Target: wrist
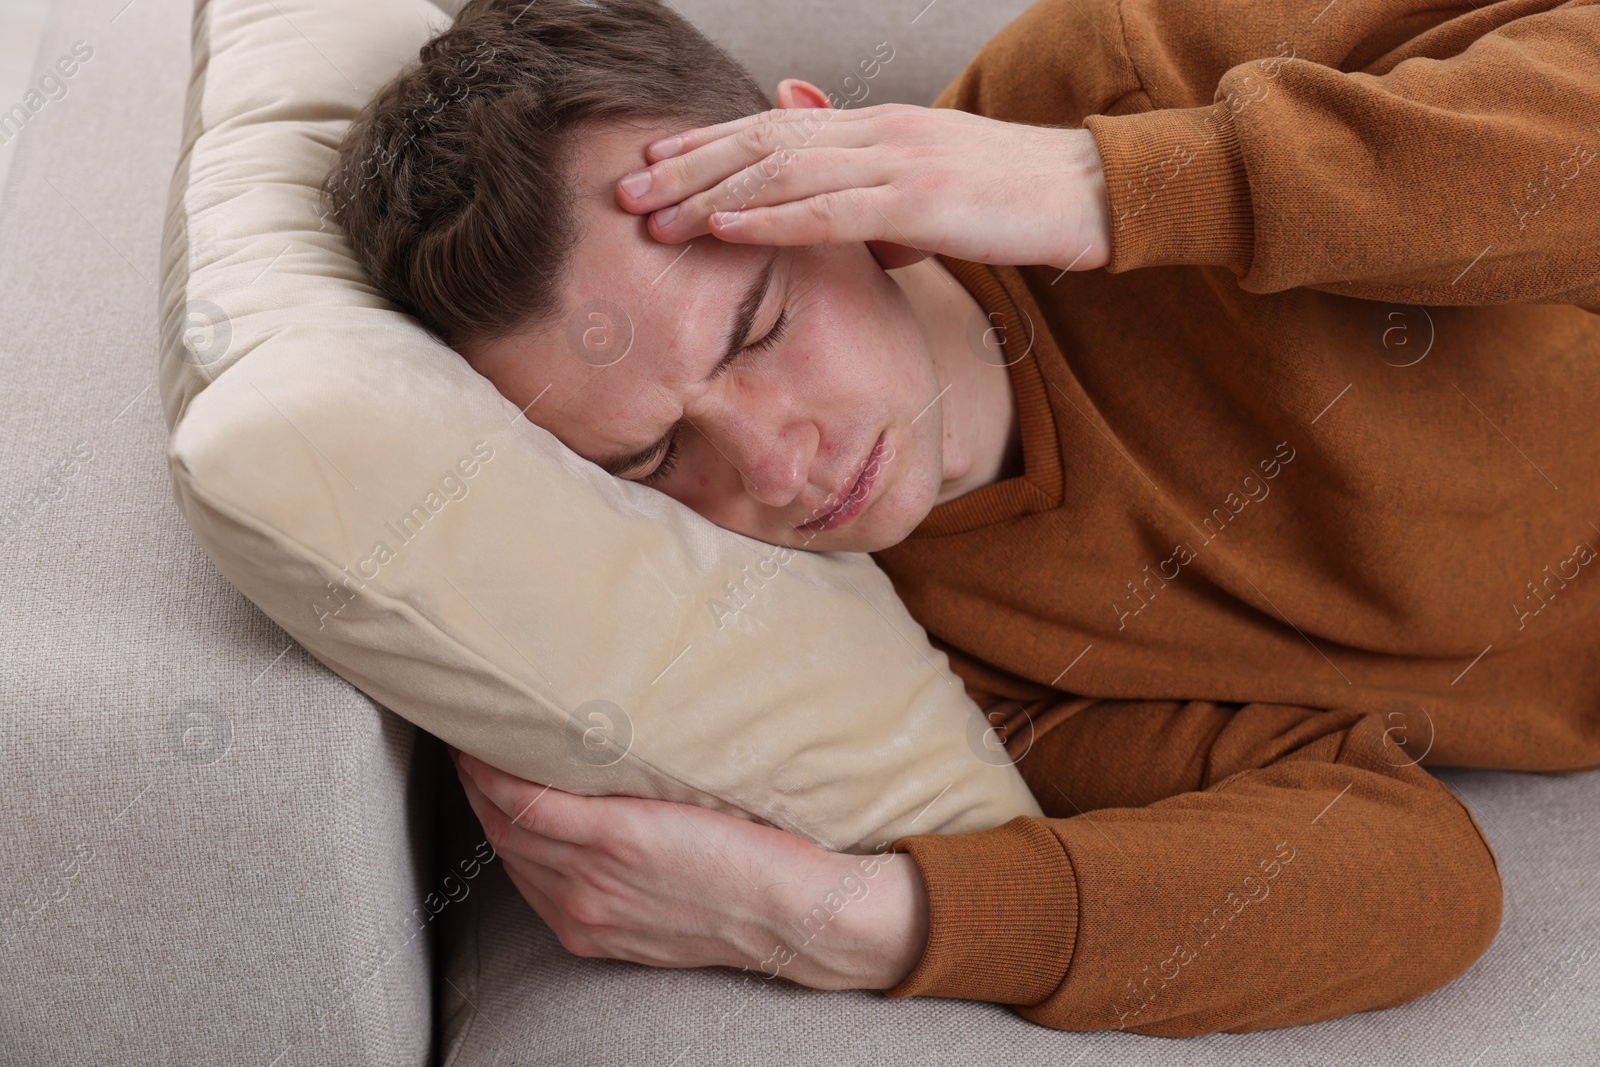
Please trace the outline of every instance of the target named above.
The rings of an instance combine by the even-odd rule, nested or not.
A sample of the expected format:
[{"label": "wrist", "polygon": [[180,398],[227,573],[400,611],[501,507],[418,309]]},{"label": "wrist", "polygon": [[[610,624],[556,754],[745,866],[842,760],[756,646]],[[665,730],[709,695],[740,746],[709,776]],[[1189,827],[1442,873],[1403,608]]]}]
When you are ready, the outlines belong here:
[{"label": "wrist", "polygon": [[1064,169],[1065,180],[1059,184],[1068,200],[1060,216],[1070,221],[1064,228],[1065,244],[1049,264],[1061,270],[1090,270],[1106,266],[1111,260],[1111,212],[1104,168],[1094,135],[1087,129],[1059,130],[1065,142],[1066,165]]},{"label": "wrist", "polygon": [[929,928],[929,905],[927,891],[919,868],[913,857],[904,853],[890,853],[880,857],[885,863],[877,877],[884,882],[879,911],[865,917],[875,924],[878,951],[871,956],[877,963],[861,988],[888,989],[900,984],[916,967],[921,960],[927,944]]},{"label": "wrist", "polygon": [[800,984],[819,989],[888,989],[899,983],[920,961],[928,936],[928,898],[916,863],[909,855],[897,853],[856,854],[828,853],[815,876],[797,884],[782,898],[771,932],[776,946],[760,968],[768,978],[780,974]]}]

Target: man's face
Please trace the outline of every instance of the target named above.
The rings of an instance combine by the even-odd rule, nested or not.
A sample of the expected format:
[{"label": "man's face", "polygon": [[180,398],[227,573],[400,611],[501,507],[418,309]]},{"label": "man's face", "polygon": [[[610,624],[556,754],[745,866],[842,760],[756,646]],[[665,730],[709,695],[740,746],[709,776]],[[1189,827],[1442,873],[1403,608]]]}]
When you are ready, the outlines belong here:
[{"label": "man's face", "polygon": [[[463,347],[468,361],[531,419],[592,463],[649,452],[613,474],[658,488],[721,527],[767,542],[822,551],[875,551],[902,541],[934,505],[943,477],[940,389],[932,358],[907,296],[862,243],[781,247],[727,244],[709,234],[674,246],[658,242],[646,230],[646,217],[619,208],[613,192],[618,177],[644,166],[644,146],[676,130],[607,126],[591,131],[575,159],[581,226],[562,316],[541,333]],[[731,364],[719,370],[742,307],[753,313]],[[836,508],[852,509],[864,471],[872,483],[854,517],[840,525]],[[667,471],[655,446],[671,433],[677,457]]]}]

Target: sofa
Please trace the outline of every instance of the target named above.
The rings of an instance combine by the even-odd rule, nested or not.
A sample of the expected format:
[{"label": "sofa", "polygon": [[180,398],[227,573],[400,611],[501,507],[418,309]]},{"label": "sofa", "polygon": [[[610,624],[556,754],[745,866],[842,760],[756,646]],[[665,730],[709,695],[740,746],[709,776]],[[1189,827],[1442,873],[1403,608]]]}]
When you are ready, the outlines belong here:
[{"label": "sofa", "polygon": [[[1430,767],[1470,808],[1494,846],[1506,892],[1499,938],[1462,978],[1410,1004],[1294,1029],[1183,1040],[1045,1030],[992,1003],[812,990],[733,969],[667,970],[569,955],[508,882],[465,801],[441,743],[372,701],[311,657],[224,580],[193,540],[174,502],[165,459],[166,433],[154,387],[159,252],[190,67],[190,5],[182,0],[56,0],[37,52],[31,85],[53,71],[64,89],[30,110],[2,150],[13,154],[0,201],[0,365],[7,411],[0,425],[0,709],[4,719],[6,846],[0,853],[0,1064],[362,1065],[857,1064],[1394,1064],[1399,1065],[1596,1064],[1600,1047],[1600,842],[1588,820],[1600,807],[1600,772],[1554,775]],[[749,67],[767,90],[791,74],[837,91],[854,58],[887,39],[896,49],[863,102],[929,102],[985,39],[1026,7],[1026,2],[676,0],[676,6]]]}]

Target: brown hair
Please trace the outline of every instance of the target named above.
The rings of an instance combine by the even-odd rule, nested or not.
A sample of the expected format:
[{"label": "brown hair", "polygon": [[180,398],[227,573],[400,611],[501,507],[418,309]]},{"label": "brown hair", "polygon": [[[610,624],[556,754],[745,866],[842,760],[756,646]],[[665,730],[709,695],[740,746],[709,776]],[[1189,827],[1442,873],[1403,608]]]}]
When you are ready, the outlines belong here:
[{"label": "brown hair", "polygon": [[469,0],[450,26],[423,46],[418,59],[377,92],[345,134],[336,164],[322,185],[325,209],[345,231],[358,259],[381,294],[412,315],[447,345],[495,340],[523,330],[536,330],[558,314],[579,228],[570,173],[571,150],[588,123],[647,120],[689,128],[727,121],[774,106],[746,70],[661,0]]}]

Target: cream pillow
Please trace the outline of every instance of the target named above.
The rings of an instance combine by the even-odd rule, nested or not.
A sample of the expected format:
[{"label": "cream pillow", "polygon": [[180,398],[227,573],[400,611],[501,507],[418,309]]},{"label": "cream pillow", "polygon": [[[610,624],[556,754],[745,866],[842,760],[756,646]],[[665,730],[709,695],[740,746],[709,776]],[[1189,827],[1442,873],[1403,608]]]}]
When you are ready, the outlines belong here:
[{"label": "cream pillow", "polygon": [[175,495],[197,538],[225,576],[317,658],[385,706],[438,737],[515,774],[581,794],[626,794],[695,803],[780,827],[834,851],[868,851],[903,833],[977,831],[1040,810],[1016,770],[994,747],[987,723],[869,555],[782,549],[720,528],[662,493],[609,476],[533,424],[452,351],[374,293],[333,224],[320,222],[317,189],[353,116],[451,17],[425,0],[198,0],[182,156],[172,183],[163,252],[161,386]]}]

